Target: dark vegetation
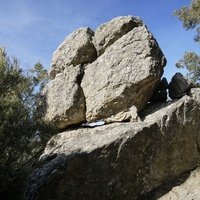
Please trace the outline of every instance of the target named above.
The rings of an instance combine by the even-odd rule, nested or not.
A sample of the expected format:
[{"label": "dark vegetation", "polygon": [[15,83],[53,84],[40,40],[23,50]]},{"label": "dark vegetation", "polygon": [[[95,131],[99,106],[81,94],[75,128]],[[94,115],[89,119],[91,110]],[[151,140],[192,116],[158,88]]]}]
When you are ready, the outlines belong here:
[{"label": "dark vegetation", "polygon": [[24,70],[19,67],[17,59],[7,57],[4,47],[0,51],[0,172],[0,195],[1,199],[12,199],[23,198],[16,196],[16,191],[20,191],[19,187],[28,172],[28,169],[31,167],[38,157],[40,152],[44,149],[44,145],[53,132],[55,133],[55,128],[47,122],[42,119],[42,114],[39,109],[39,105],[42,89],[48,81],[48,75],[46,70],[44,70],[42,65],[40,62],[36,63],[33,69],[29,71]]}]

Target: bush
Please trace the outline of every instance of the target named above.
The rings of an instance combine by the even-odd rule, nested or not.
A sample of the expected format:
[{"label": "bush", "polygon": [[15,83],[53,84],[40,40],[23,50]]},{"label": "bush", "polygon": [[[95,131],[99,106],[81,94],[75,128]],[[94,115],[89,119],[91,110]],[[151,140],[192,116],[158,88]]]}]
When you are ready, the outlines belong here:
[{"label": "bush", "polygon": [[1,47],[0,52],[0,153],[0,193],[5,195],[8,189],[10,195],[12,193],[11,188],[13,188],[13,194],[16,188],[16,184],[23,175],[23,166],[43,149],[45,143],[55,130],[53,126],[43,120],[39,111],[38,108],[41,91],[44,86],[48,81],[48,75],[46,70],[44,70],[40,62],[36,63],[35,68],[26,73],[19,67],[17,59],[11,59],[6,56],[5,49]]}]

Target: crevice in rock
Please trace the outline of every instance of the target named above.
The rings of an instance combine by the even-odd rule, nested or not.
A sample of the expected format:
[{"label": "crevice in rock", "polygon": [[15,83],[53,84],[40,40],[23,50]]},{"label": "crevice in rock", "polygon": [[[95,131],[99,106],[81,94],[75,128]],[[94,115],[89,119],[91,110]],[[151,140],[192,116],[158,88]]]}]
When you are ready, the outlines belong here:
[{"label": "crevice in rock", "polygon": [[86,128],[96,128],[94,127],[105,125],[105,122],[103,121],[96,121],[98,122],[87,123],[83,123],[81,126],[81,127]]},{"label": "crevice in rock", "polygon": [[[86,64],[82,64],[84,65],[80,65],[80,74],[77,76],[76,81],[76,82],[80,88],[81,91],[83,95],[84,106],[84,110],[85,120],[86,118],[86,111],[87,107],[86,102],[86,98],[84,92],[84,91],[81,85],[85,72],[85,67],[88,65]],[[83,123],[80,124],[77,124],[75,125],[80,127],[81,124],[83,124]],[[87,122],[86,120],[84,123]]]},{"label": "crevice in rock", "polygon": [[80,73],[76,78],[76,82],[81,88],[81,84],[84,74],[85,74],[84,70],[85,70],[84,66],[81,65],[80,68]]}]

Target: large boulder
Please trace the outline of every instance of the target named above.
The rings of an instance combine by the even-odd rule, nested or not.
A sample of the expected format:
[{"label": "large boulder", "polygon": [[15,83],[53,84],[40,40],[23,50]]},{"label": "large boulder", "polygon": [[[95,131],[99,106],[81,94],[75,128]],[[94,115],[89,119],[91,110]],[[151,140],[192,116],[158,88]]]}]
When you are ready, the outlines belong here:
[{"label": "large boulder", "polygon": [[53,54],[50,71],[50,76],[53,80],[55,77],[57,73],[63,72],[64,69],[72,65],[73,66],[79,65],[79,64],[83,65],[87,63],[89,63],[95,60],[97,56],[96,51],[96,50],[92,41],[93,40],[94,32],[90,28],[87,27],[78,29],[69,35]]},{"label": "large boulder", "polygon": [[[86,100],[86,118],[89,122],[101,120],[110,122],[119,121],[118,113],[120,113],[121,119],[127,120],[135,116],[135,112],[138,113],[144,108],[156,87],[163,73],[163,67],[165,66],[166,62],[165,58],[156,41],[152,34],[149,32],[145,25],[142,25],[134,28],[116,41],[110,46],[106,50],[97,60],[86,66],[85,73],[81,85],[83,89]],[[131,109],[135,110],[131,113]],[[133,106],[137,109],[132,109]]]},{"label": "large boulder", "polygon": [[141,19],[137,17],[129,16],[125,17],[122,16],[115,18],[109,22],[107,22],[98,27],[95,32],[94,37],[94,42],[97,52],[97,53],[99,56],[104,53],[105,49],[112,44],[121,37],[130,31],[135,27],[137,27],[143,25],[143,23]]},{"label": "large boulder", "polygon": [[169,85],[169,97],[172,99],[178,99],[182,97],[183,95],[187,94],[190,89],[194,87],[195,87],[195,83],[191,80],[193,79],[187,78],[189,77],[184,76],[180,73],[176,73],[172,78],[172,79]]},{"label": "large boulder", "polygon": [[46,104],[42,106],[42,111],[45,115],[46,120],[51,122],[56,125],[59,129],[63,129],[67,126],[74,124],[78,124],[82,123],[86,121],[85,111],[85,98],[81,87],[80,86],[80,80],[82,79],[83,73],[82,67],[79,65],[75,67],[71,65],[64,69],[64,72],[56,75],[55,79],[50,82],[45,88],[43,92],[43,101]]},{"label": "large boulder", "polygon": [[[138,120],[138,113],[144,108],[160,80],[163,73],[163,69],[166,63],[166,60],[158,44],[143,22],[138,17],[127,16],[123,17],[119,17],[108,22],[99,27],[95,32],[88,28],[81,28],[70,34],[54,53],[51,65],[50,74],[53,81],[45,89],[47,105],[45,116],[46,119],[56,123],[60,129],[64,128],[72,124],[78,124],[86,120],[87,122],[104,121],[108,123],[119,121],[134,121]],[[97,58],[97,51],[99,55]]]},{"label": "large boulder", "polygon": [[53,199],[66,199],[70,200],[79,199],[84,200],[93,199],[97,200],[108,199],[115,200],[128,199],[137,199],[142,194],[144,195],[150,191],[166,183],[175,179],[182,173],[193,169],[200,164],[199,142],[200,128],[200,124],[199,105],[196,100],[188,96],[181,97],[181,99],[163,103],[151,105],[141,113],[141,122],[117,123],[91,128],[82,128],[75,130],[70,130],[57,134],[49,141],[43,154],[42,154],[38,168],[33,171],[29,178],[29,182],[26,193],[28,200]]}]

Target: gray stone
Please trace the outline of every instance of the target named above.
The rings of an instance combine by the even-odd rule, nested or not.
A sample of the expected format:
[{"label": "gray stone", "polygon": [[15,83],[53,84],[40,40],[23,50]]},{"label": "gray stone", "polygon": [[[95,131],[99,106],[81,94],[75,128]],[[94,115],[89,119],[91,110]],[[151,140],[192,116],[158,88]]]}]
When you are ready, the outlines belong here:
[{"label": "gray stone", "polygon": [[124,116],[128,116],[130,119],[130,109],[134,106],[137,108],[136,113],[131,115],[136,116],[146,105],[157,85],[163,73],[163,69],[166,63],[166,60],[155,39],[151,33],[148,30],[145,25],[136,27],[120,38],[107,48],[105,52],[95,61],[86,67],[84,76],[81,85],[83,89],[86,100],[86,118],[88,122],[99,121],[107,121],[108,117],[110,122],[118,121],[119,116],[115,118],[118,114],[123,115],[122,119],[127,120]]},{"label": "gray stone", "polygon": [[191,88],[188,94],[188,95],[194,99],[200,104],[200,88]]},{"label": "gray stone", "polygon": [[85,112],[85,98],[81,87],[80,86],[80,82],[82,78],[83,74],[82,67],[79,65],[75,67],[74,66],[70,66],[64,69],[64,72],[56,75],[55,79],[50,82],[45,88],[43,92],[44,99],[43,102],[46,102],[43,109],[45,119],[55,124],[60,129],[66,128],[68,126],[74,124],[78,124],[82,123],[86,121]]},{"label": "gray stone", "polygon": [[115,18],[112,20],[103,24],[96,29],[94,37],[94,43],[97,50],[97,52],[99,56],[103,54],[106,48],[113,44],[114,42],[130,31],[135,27],[137,27],[143,25],[143,24],[142,20],[137,17],[129,16],[122,16]]},{"label": "gray stone", "polygon": [[168,193],[163,196],[159,198],[156,199],[161,200],[198,200],[200,199],[200,168],[196,168],[198,169],[193,170],[189,176],[185,181],[185,182],[180,185],[174,186]]},{"label": "gray stone", "polygon": [[[89,28],[81,28],[70,34],[54,53],[51,65],[50,74],[53,81],[49,84],[45,90],[47,95],[46,99],[47,102],[43,109],[46,119],[53,123],[56,123],[59,129],[63,129],[69,125],[83,123],[86,119],[89,123],[101,120],[107,123],[123,121],[137,121],[139,112],[144,108],[157,85],[163,73],[163,69],[166,63],[166,60],[155,39],[140,19],[136,17],[129,16],[127,17],[119,17],[98,27],[94,37],[94,32]],[[97,58],[97,54],[93,42],[93,36],[99,52],[107,49],[105,53]]]},{"label": "gray stone", "polygon": [[172,99],[178,99],[182,97],[183,95],[187,94],[188,91],[193,87],[195,87],[195,83],[191,80],[193,79],[187,78],[189,77],[184,76],[180,73],[176,73],[172,78],[172,79],[169,85],[169,97]]},{"label": "gray stone", "polygon": [[113,199],[117,200],[126,199],[137,199],[138,195],[145,194],[169,181],[173,180],[185,171],[191,170],[200,164],[199,146],[196,140],[200,134],[200,125],[199,104],[189,96],[185,96],[180,99],[148,107],[141,117],[141,122],[117,123],[91,128],[81,128],[77,130],[70,130],[57,134],[49,141],[43,154],[40,159],[40,166],[32,172],[29,178],[29,184],[26,191],[28,200],[53,199],[66,199],[70,200],[79,199],[93,199],[97,200],[108,199]]},{"label": "gray stone", "polygon": [[[199,108],[200,106],[200,88],[191,88],[191,90],[190,90],[188,95],[193,99],[199,104]],[[200,134],[198,134],[197,142],[197,146],[200,147]],[[200,114],[200,110],[198,114],[199,116]],[[200,153],[200,149],[199,147],[199,151]]]},{"label": "gray stone", "polygon": [[78,29],[69,35],[53,54],[53,56],[50,71],[50,76],[53,80],[55,77],[57,73],[63,72],[64,69],[72,65],[75,66],[80,64],[83,65],[87,63],[89,63],[95,60],[97,56],[95,47],[94,46],[92,40],[94,33],[90,28],[86,27]]}]

